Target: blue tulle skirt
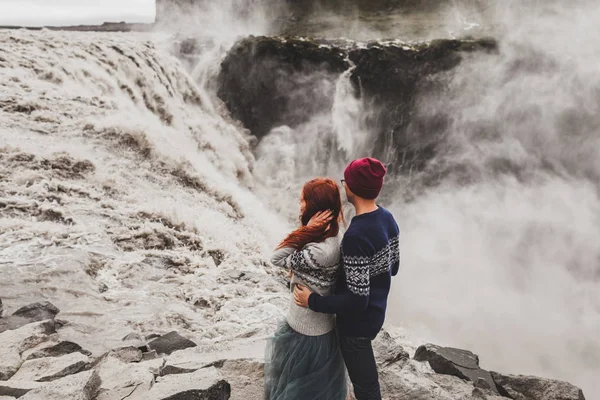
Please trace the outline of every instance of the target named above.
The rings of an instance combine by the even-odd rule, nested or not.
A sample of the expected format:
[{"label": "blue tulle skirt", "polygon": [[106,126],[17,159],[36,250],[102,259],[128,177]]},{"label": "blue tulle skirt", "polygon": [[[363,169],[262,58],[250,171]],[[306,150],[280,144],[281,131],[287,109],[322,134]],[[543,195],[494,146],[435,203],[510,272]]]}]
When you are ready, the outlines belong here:
[{"label": "blue tulle skirt", "polygon": [[344,363],[335,330],[320,336],[306,336],[296,332],[284,321],[273,337],[267,343],[265,362],[265,400],[346,400],[347,394],[347,381]]}]

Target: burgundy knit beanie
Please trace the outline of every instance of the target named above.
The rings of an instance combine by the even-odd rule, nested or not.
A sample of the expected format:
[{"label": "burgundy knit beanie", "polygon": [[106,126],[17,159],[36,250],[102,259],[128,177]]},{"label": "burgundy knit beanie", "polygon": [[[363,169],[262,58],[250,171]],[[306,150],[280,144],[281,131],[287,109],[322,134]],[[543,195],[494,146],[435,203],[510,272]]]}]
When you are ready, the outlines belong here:
[{"label": "burgundy knit beanie", "polygon": [[386,168],[379,160],[372,158],[363,158],[351,162],[344,171],[344,178],[346,183],[351,191],[358,196],[365,199],[373,199],[377,198],[381,190],[386,172]]}]

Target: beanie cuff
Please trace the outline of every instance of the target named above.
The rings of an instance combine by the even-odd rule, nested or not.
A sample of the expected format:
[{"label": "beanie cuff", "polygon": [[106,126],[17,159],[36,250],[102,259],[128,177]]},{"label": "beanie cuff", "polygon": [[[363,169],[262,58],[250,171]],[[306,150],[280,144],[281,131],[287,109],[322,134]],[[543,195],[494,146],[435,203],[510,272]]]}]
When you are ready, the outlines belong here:
[{"label": "beanie cuff", "polygon": [[361,198],[369,200],[373,200],[377,198],[380,194],[381,188],[368,188],[362,187],[359,183],[354,180],[353,175],[348,172],[350,171],[344,171],[344,179],[349,188],[353,193]]}]

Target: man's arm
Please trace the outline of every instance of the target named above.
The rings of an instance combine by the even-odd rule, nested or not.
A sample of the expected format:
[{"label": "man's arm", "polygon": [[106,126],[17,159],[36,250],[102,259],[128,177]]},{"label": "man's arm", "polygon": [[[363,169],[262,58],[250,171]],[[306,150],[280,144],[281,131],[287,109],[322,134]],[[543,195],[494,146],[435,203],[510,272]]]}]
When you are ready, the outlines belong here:
[{"label": "man's arm", "polygon": [[399,272],[400,260],[399,238],[399,236],[398,235],[397,237],[392,240],[392,244],[391,247],[393,264],[392,265],[392,276],[396,276]]},{"label": "man's arm", "polygon": [[344,238],[342,245],[342,260],[348,292],[339,295],[325,296],[321,296],[316,293],[312,293],[308,299],[308,305],[311,310],[318,312],[330,314],[342,314],[352,312],[360,312],[365,310],[368,306],[370,290],[370,263],[371,259],[367,245],[359,238],[352,236]]}]

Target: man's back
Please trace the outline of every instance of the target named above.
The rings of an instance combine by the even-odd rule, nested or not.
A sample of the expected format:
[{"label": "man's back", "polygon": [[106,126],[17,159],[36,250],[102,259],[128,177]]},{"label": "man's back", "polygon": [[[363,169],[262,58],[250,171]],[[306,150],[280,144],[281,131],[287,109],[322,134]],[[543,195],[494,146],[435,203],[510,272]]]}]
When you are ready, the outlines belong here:
[{"label": "man's back", "polygon": [[376,211],[356,216],[352,221],[342,241],[342,256],[343,270],[336,288],[336,294],[342,294],[347,292],[360,297],[360,307],[349,312],[338,313],[337,323],[340,334],[350,336],[374,338],[380,330],[384,322],[388,296],[391,284],[391,277],[397,274],[399,266],[399,229],[391,213],[380,206]]}]

